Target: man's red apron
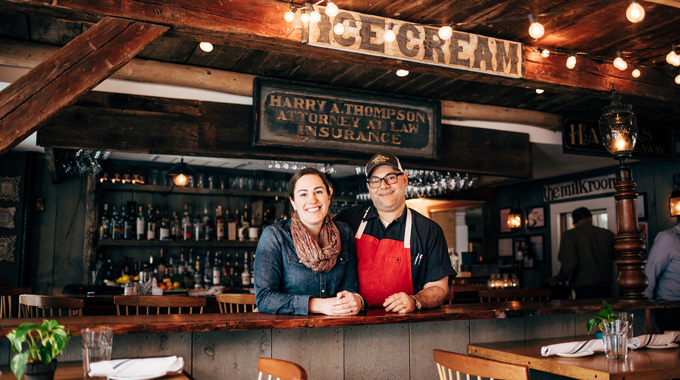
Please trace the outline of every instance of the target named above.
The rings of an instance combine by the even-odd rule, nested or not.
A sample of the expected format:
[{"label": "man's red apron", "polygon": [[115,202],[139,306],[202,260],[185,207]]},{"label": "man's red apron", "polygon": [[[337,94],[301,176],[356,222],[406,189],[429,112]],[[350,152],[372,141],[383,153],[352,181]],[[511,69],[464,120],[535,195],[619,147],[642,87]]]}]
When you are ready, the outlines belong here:
[{"label": "man's red apron", "polygon": [[355,236],[358,262],[359,291],[371,307],[382,307],[386,298],[395,293],[404,292],[410,295],[414,293],[413,288],[411,269],[411,259],[410,246],[412,227],[412,220],[411,211],[407,207],[407,212],[404,241],[385,239],[380,240],[372,236],[362,234],[367,224],[366,217],[368,209],[364,216]]}]

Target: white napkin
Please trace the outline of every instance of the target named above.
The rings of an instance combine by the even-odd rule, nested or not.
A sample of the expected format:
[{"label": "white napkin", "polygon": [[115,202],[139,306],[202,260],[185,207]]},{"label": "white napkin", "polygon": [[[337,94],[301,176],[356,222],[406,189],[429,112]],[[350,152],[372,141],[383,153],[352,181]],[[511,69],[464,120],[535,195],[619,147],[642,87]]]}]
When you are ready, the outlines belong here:
[{"label": "white napkin", "polygon": [[591,351],[596,352],[604,351],[604,347],[602,339],[593,339],[593,340],[570,342],[544,346],[541,349],[541,356],[549,356],[559,354],[577,354]]},{"label": "white napkin", "polygon": [[642,348],[648,346],[666,346],[679,340],[678,337],[677,332],[668,332],[663,334],[655,334],[643,335],[632,338],[629,342],[628,346],[632,349]]},{"label": "white napkin", "polygon": [[124,378],[128,377],[133,378],[139,378],[172,372],[182,372],[184,363],[182,357],[172,356],[167,357],[151,358],[123,359],[97,362],[90,364],[90,372],[88,373],[90,377],[107,377]]}]

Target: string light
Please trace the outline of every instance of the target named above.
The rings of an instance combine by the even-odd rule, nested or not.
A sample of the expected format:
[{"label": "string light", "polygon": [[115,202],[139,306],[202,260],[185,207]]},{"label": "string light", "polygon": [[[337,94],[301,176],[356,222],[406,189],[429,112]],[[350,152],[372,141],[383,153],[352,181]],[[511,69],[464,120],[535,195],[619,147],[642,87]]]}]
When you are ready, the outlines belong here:
[{"label": "string light", "polygon": [[334,27],[334,33],[337,35],[342,35],[344,32],[345,28],[343,23],[337,23]]},{"label": "string light", "polygon": [[295,17],[295,13],[297,10],[297,8],[293,8],[284,14],[284,20],[289,23],[294,21]]},{"label": "string light", "polygon": [[304,24],[307,24],[310,20],[310,15],[303,11],[303,12],[300,17],[300,21]]},{"label": "string light", "polygon": [[213,50],[213,46],[211,43],[207,42],[201,42],[199,45],[200,49],[204,51],[205,52],[210,52]]},{"label": "string light", "polygon": [[331,1],[333,0],[327,0],[327,5],[325,9],[325,14],[329,17],[334,17],[338,14],[339,10],[337,6]]},{"label": "string light", "polygon": [[533,15],[529,15],[529,20],[531,24],[529,28],[529,34],[532,38],[536,39],[541,38],[544,34],[544,30],[545,32],[543,25],[535,21],[534,17]]},{"label": "string light", "polygon": [[626,70],[627,66],[627,64],[621,57],[621,56],[620,52],[617,52],[617,58],[613,61],[613,65],[618,69],[622,71]]},{"label": "string light", "polygon": [[680,73],[679,75],[675,77],[675,83],[680,85]]},{"label": "string light", "polygon": [[676,55],[675,45],[673,45],[670,52],[668,53],[666,57],[666,61],[670,64],[674,66],[680,66],[680,57],[677,53]]},{"label": "string light", "polygon": [[550,51],[547,49],[543,49],[540,54],[544,58],[548,58],[550,54]]},{"label": "string light", "polygon": [[635,0],[631,0],[629,5],[626,11],[626,16],[628,20],[632,23],[637,23],[643,20],[645,16],[645,11],[643,7]]},{"label": "string light", "polygon": [[400,69],[396,71],[396,75],[400,77],[404,77],[408,75],[409,73],[409,71],[408,70]]},{"label": "string light", "polygon": [[636,65],[634,70],[632,72],[632,76],[635,78],[639,78],[641,74],[640,70],[636,67],[638,66]]},{"label": "string light", "polygon": [[391,43],[395,41],[396,37],[396,35],[394,31],[393,30],[393,24],[391,21],[389,24],[388,30],[384,32],[383,39],[386,43]]},{"label": "string light", "polygon": [[[317,23],[320,21],[321,17],[320,13],[318,11],[314,10],[310,12],[310,15],[309,20],[313,23]],[[310,6],[311,8],[311,5]]]},{"label": "string light", "polygon": [[443,40],[448,40],[452,37],[453,31],[452,27],[448,25],[440,28],[438,32],[439,37]]},{"label": "string light", "polygon": [[536,90],[535,88],[535,92],[538,94],[540,94],[544,93],[544,89],[537,88]]},{"label": "string light", "polygon": [[566,66],[568,69],[572,69],[575,68],[576,64],[576,56],[574,55],[570,55],[567,60],[566,62]]}]

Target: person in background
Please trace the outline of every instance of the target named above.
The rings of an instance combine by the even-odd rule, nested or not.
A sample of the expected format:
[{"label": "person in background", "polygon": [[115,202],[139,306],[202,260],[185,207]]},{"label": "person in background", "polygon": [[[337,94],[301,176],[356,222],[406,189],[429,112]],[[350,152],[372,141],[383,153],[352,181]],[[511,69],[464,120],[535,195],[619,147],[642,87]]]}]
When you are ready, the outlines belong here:
[{"label": "person in background", "polygon": [[[680,300],[680,218],[678,218],[676,226],[658,233],[650,250],[645,268],[645,273],[649,282],[648,286],[644,292],[645,296],[653,300],[671,300],[676,301]],[[653,310],[655,325],[660,331],[671,330],[680,330],[680,308],[669,308],[667,309],[657,309]]]},{"label": "person in background", "polygon": [[324,174],[313,168],[307,168],[298,171],[290,180],[288,194],[294,212],[291,219],[280,221],[265,228],[258,242],[254,266],[256,303],[259,312],[302,315],[314,313],[330,315],[355,315],[363,308],[364,302],[358,291],[355,246],[349,226],[332,220],[329,212],[332,196],[332,187]]},{"label": "person in background", "polygon": [[347,222],[355,233],[356,240],[360,292],[370,307],[384,307],[387,312],[407,313],[424,308],[435,308],[440,306],[448,294],[449,276],[456,276],[456,271],[452,268],[443,231],[437,223],[406,207],[405,191],[408,184],[408,179],[397,157],[388,153],[378,153],[371,158],[365,168],[367,187],[372,202],[345,210],[336,216],[336,220]]},{"label": "person in background", "polygon": [[614,257],[615,234],[607,229],[594,226],[591,213],[586,207],[581,207],[574,210],[572,214],[574,228],[564,232],[561,238],[558,259],[561,263],[561,268],[557,276],[548,279],[548,283],[553,286],[560,282],[569,281],[571,286],[575,291],[576,299],[589,298],[612,298],[612,264]]}]

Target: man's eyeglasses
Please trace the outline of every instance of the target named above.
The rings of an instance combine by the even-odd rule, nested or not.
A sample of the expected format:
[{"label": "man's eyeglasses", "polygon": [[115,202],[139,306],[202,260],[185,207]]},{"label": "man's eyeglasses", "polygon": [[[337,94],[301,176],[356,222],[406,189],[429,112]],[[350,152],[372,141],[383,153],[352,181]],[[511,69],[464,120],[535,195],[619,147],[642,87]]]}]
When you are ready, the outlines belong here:
[{"label": "man's eyeglasses", "polygon": [[376,177],[372,177],[367,180],[367,183],[370,188],[379,188],[381,185],[381,181],[385,181],[386,184],[391,185],[396,183],[398,179],[399,176],[405,174],[403,173],[392,173],[382,178]]}]

